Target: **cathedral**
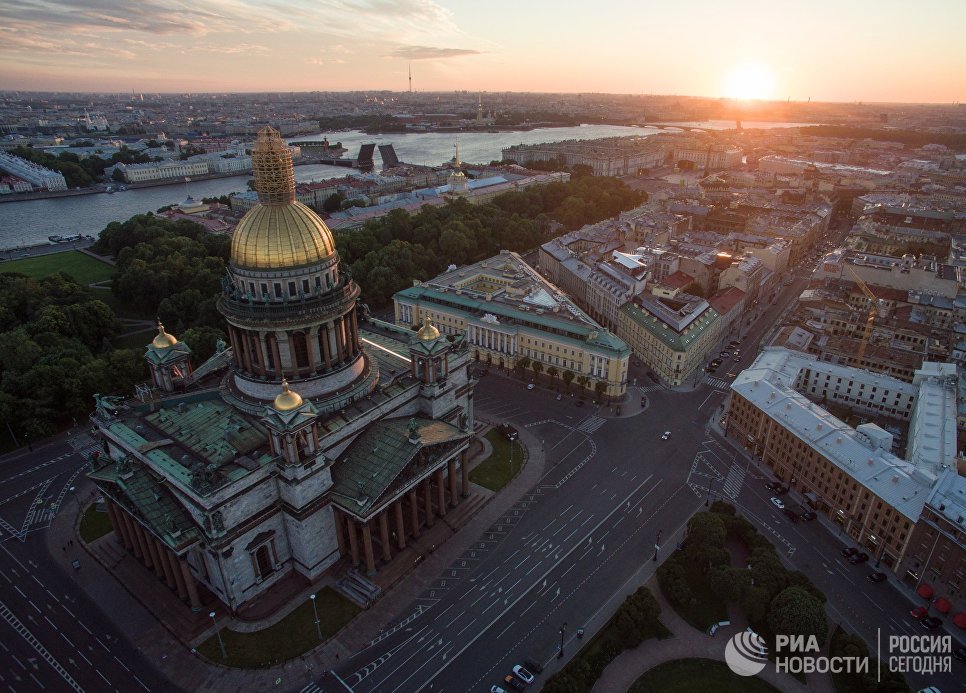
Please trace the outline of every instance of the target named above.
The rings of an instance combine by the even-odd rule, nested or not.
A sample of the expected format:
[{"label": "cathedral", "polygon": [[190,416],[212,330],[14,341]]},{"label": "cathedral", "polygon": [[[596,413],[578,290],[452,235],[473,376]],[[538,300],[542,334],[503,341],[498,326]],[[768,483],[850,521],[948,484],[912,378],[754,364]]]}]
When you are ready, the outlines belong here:
[{"label": "cathedral", "polygon": [[466,458],[474,427],[473,392],[469,352],[463,335],[444,337],[427,319],[417,333],[385,324],[369,332],[360,331],[360,289],[340,261],[330,229],[316,213],[296,200],[291,151],[276,131],[267,127],[259,133],[252,157],[259,203],[244,216],[233,234],[229,264],[218,306],[228,325],[230,345],[220,344],[214,357],[194,367],[190,348],[160,326],[145,355],[152,379],[133,400],[97,396],[93,420],[105,452],[94,458],[90,475],[102,494],[118,541],[195,611],[213,596],[235,614],[287,578],[300,575],[308,585],[343,558],[370,577],[406,548],[407,543],[468,494]]}]

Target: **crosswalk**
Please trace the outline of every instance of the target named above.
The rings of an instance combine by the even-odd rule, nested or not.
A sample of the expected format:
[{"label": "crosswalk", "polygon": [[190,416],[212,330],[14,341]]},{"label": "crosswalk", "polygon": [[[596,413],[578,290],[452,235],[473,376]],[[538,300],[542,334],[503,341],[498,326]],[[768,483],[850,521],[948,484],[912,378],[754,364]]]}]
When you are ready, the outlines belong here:
[{"label": "crosswalk", "polygon": [[706,383],[713,388],[723,391],[728,391],[731,382],[717,378],[707,377],[705,380]]},{"label": "crosswalk", "polygon": [[606,419],[595,415],[592,415],[582,422],[576,429],[585,433],[590,434],[597,430],[606,423]]},{"label": "crosswalk", "polygon": [[732,465],[722,486],[723,493],[733,499],[737,499],[743,483],[745,475],[745,470],[737,465]]},{"label": "crosswalk", "polygon": [[656,385],[644,386],[638,388],[642,393],[646,393],[658,391],[663,389],[663,386],[659,384],[654,384]]}]

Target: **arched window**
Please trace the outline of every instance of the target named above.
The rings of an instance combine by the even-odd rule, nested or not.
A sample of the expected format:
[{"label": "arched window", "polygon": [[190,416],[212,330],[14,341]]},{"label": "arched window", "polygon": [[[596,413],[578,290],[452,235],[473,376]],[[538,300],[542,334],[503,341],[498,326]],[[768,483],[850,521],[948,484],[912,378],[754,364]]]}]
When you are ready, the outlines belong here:
[{"label": "arched window", "polygon": [[308,347],[305,333],[301,332],[295,332],[291,337],[292,348],[294,355],[296,368],[305,368],[309,366],[309,360]]}]

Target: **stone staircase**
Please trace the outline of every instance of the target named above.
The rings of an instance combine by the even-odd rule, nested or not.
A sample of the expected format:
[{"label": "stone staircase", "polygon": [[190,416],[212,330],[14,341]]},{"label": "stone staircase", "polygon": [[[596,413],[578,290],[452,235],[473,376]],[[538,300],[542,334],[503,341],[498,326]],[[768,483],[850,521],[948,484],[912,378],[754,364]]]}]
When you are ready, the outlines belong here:
[{"label": "stone staircase", "polygon": [[378,598],[382,591],[380,587],[371,582],[354,568],[351,568],[343,578],[337,581],[336,586],[339,592],[362,608],[368,608],[369,605]]},{"label": "stone staircase", "polygon": [[494,496],[493,492],[485,491],[482,493],[471,493],[467,498],[461,499],[460,503],[457,507],[448,509],[446,516],[440,519],[455,532],[468,523]]}]

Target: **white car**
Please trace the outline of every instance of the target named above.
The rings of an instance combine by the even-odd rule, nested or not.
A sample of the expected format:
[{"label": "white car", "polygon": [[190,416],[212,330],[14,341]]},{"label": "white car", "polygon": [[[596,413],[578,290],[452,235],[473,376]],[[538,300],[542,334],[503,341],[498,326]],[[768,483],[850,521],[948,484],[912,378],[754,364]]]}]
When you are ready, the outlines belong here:
[{"label": "white car", "polygon": [[490,693],[506,693],[506,691],[502,688],[496,685],[492,685],[490,691]]},{"label": "white car", "polygon": [[783,510],[785,506],[782,500],[776,497],[771,497],[770,501],[777,509]]},{"label": "white car", "polygon": [[533,390],[535,386],[533,385],[535,384],[531,383],[527,385],[527,389],[529,390]]},{"label": "white car", "polygon": [[667,440],[669,439],[671,435],[671,431],[666,431],[662,434],[661,439],[663,440]]},{"label": "white car", "polygon": [[534,675],[524,667],[520,665],[515,665],[512,670],[514,674],[518,678],[526,684],[531,684],[534,680]]}]

